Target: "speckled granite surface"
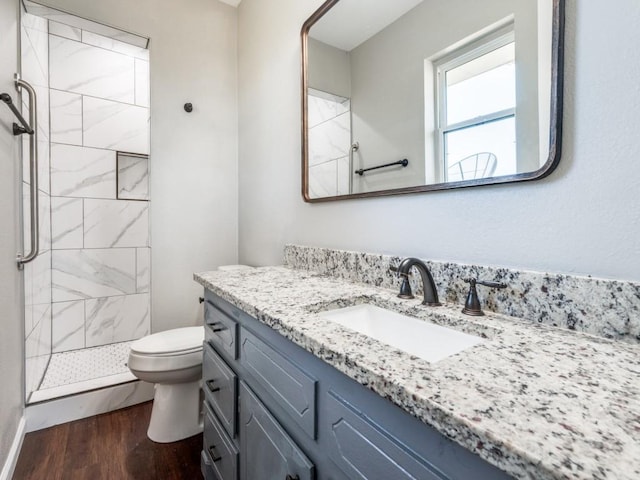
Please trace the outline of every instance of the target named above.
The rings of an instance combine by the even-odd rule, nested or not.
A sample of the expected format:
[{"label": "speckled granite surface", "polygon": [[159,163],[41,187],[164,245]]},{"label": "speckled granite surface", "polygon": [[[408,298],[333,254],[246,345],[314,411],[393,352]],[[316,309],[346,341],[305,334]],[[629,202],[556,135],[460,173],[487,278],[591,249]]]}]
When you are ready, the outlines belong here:
[{"label": "speckled granite surface", "polygon": [[[501,290],[478,287],[483,309],[535,322],[583,332],[629,343],[640,343],[640,284],[636,283],[557,274],[551,274],[492,267],[425,261],[431,271],[437,285],[440,299],[450,303],[464,304],[469,285],[462,280],[471,277],[507,283],[508,288]],[[394,273],[389,271],[389,265],[397,266],[402,258],[394,256],[370,254],[303,246],[287,245],[285,249],[285,264],[294,268],[304,269],[330,275],[347,280],[394,289],[399,287],[399,281]]]},{"label": "speckled granite surface", "polygon": [[[591,479],[628,480],[640,478],[640,346],[619,342],[494,314],[483,317],[468,317],[460,313],[460,306],[423,307],[418,300],[399,300],[395,291],[285,267],[264,267],[255,270],[196,274],[195,279],[206,288],[214,292],[352,378],[390,400],[413,415],[515,477],[523,479]],[[433,364],[428,363],[318,317],[318,311],[364,302],[373,304],[485,337],[487,342]]]}]

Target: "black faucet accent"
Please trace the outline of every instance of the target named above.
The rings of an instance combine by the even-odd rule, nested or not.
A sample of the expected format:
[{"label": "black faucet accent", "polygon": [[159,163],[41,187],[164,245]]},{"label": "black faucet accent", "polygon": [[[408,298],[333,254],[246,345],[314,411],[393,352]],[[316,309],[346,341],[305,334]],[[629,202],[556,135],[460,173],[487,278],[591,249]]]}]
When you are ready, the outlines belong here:
[{"label": "black faucet accent", "polygon": [[415,266],[420,273],[423,285],[424,297],[422,304],[432,306],[440,306],[436,287],[432,276],[427,266],[419,259],[410,257],[403,260],[397,268],[391,267],[391,271],[396,271],[402,278],[402,282],[398,296],[400,298],[414,298],[409,282],[408,278],[411,267]]},{"label": "black faucet accent", "polygon": [[505,283],[478,280],[474,278],[463,279],[465,282],[470,284],[470,288],[467,297],[462,313],[473,316],[483,316],[484,312],[482,311],[476,287],[476,284],[494,288],[502,289],[507,287]]}]

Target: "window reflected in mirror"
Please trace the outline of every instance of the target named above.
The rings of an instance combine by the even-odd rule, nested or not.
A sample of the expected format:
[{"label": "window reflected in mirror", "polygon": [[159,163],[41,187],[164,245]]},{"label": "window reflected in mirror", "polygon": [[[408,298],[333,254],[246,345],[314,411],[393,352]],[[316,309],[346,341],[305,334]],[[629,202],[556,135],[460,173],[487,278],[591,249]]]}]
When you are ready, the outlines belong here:
[{"label": "window reflected in mirror", "polygon": [[[467,180],[517,173],[516,156],[516,98],[515,45],[512,28],[508,33],[494,38],[484,38],[467,45],[435,63],[435,67],[436,79],[436,113],[439,127],[434,155],[442,165],[440,178],[436,178],[440,182]],[[425,97],[432,92],[425,91]]]}]

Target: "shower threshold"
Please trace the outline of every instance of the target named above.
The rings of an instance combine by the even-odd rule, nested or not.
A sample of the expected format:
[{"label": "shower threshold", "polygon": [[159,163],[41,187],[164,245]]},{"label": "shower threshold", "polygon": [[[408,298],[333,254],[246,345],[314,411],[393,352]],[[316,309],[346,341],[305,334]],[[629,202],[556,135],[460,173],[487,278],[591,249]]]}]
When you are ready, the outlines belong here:
[{"label": "shower threshold", "polygon": [[131,341],[52,354],[49,364],[39,389],[31,394],[28,403],[30,404],[134,381],[138,379],[128,370],[127,363]]}]

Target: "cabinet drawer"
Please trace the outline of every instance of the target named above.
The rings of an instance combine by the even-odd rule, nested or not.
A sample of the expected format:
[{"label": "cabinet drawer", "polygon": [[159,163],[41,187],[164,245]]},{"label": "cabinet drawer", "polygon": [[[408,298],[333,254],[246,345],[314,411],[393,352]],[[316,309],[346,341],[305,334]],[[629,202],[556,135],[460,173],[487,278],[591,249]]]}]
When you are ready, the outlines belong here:
[{"label": "cabinet drawer", "polygon": [[330,441],[329,454],[350,480],[365,480],[375,478],[401,480],[445,480],[447,477],[387,432],[371,418],[337,394],[330,391],[326,397],[329,415],[323,420],[330,431]]},{"label": "cabinet drawer", "polygon": [[203,366],[203,389],[205,397],[217,415],[226,430],[231,437],[234,437],[236,432],[237,404],[236,400],[237,396],[237,378],[233,371],[226,365],[224,361],[215,351],[211,346],[205,343],[204,349]]},{"label": "cabinet drawer", "polygon": [[205,480],[217,480],[213,471],[213,468],[208,454],[206,454],[203,449],[201,452],[201,472]]},{"label": "cabinet drawer", "polygon": [[204,434],[204,446],[203,453],[207,464],[216,474],[218,480],[237,480],[238,476],[238,450],[225,433],[223,428],[218,421],[214,414],[210,409],[206,401],[205,403]]},{"label": "cabinet drawer", "polygon": [[315,467],[279,424],[257,397],[244,383],[240,381],[240,424],[241,476],[243,480],[278,480],[288,478],[303,480],[313,480],[315,476]]},{"label": "cabinet drawer", "polygon": [[316,431],[316,381],[261,340],[243,328],[241,330],[240,363],[255,379],[260,385],[278,404],[310,437],[315,439]]},{"label": "cabinet drawer", "polygon": [[206,341],[218,347],[228,354],[233,359],[237,359],[237,334],[238,326],[236,322],[221,311],[208,301],[205,304],[205,322],[208,327],[205,330]]}]

